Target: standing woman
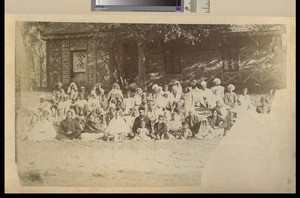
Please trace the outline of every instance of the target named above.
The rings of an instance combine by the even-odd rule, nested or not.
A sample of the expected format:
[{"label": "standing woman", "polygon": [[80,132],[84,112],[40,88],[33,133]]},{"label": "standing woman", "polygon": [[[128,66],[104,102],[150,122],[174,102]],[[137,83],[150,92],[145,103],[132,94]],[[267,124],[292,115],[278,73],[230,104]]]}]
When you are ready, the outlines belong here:
[{"label": "standing woman", "polygon": [[143,94],[142,89],[138,87],[139,88],[136,88],[134,97],[133,97],[135,106],[138,110],[139,107],[142,103],[142,98]]},{"label": "standing woman", "polygon": [[78,93],[78,89],[75,83],[73,81],[69,86],[67,91],[67,95],[68,94],[70,99],[71,99],[73,103],[77,100]]},{"label": "standing woman", "polygon": [[182,94],[182,89],[181,85],[179,81],[175,81],[175,82],[172,88],[172,93],[174,97],[174,102],[176,102],[180,101]]},{"label": "standing woman", "polygon": [[221,80],[219,78],[215,78],[213,81],[213,83],[216,85],[211,88],[213,95],[213,101],[214,99],[213,103],[214,103],[219,100],[220,100],[222,104],[224,101],[224,92],[225,88],[224,87],[219,84],[221,84]]},{"label": "standing woman", "polygon": [[186,115],[190,110],[194,111],[194,103],[193,96],[194,96],[189,87],[187,85],[184,89],[183,100],[184,98],[184,108]]},{"label": "standing woman", "polygon": [[122,101],[123,103],[123,94],[121,90],[119,85],[116,83],[114,83],[112,89],[108,94],[107,98],[108,106],[110,101],[110,100],[114,98],[115,99],[117,100],[118,99]]},{"label": "standing woman", "polygon": [[152,93],[150,97],[148,98],[154,101],[156,100],[157,95],[159,91],[159,87],[158,84],[154,84],[152,87]]},{"label": "standing woman", "polygon": [[174,103],[176,103],[180,101],[182,96],[182,93],[180,92],[178,87],[177,86],[173,86],[172,88],[172,92],[174,100]]}]

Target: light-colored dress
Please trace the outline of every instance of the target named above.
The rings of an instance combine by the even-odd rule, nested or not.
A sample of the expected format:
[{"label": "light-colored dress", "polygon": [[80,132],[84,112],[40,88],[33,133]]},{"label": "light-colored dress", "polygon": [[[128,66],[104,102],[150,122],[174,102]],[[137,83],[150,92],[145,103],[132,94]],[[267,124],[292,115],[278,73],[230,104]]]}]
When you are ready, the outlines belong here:
[{"label": "light-colored dress", "polygon": [[148,141],[151,140],[150,134],[148,129],[146,128],[138,128],[137,131],[138,135],[137,135],[132,139],[135,140],[142,140],[146,141],[144,140]]},{"label": "light-colored dress", "polygon": [[36,125],[35,125],[30,133],[28,133],[28,140],[54,140],[57,134],[57,133],[54,127],[50,121],[46,120],[38,122]]},{"label": "light-colored dress", "polygon": [[66,113],[70,108],[70,107],[72,104],[72,100],[68,99],[69,100],[59,102],[57,108],[59,109],[63,109],[63,113],[66,114]]},{"label": "light-colored dress", "polygon": [[211,89],[206,88],[205,90],[201,89],[199,91],[199,98],[198,96],[199,100],[200,104],[201,104],[206,107],[207,105],[209,106],[213,106],[213,95]]},{"label": "light-colored dress", "polygon": [[225,88],[223,86],[219,85],[212,87],[211,89],[213,96],[212,94],[213,105],[215,105],[216,101],[219,101],[217,100],[221,101],[222,105],[224,102],[224,92]]},{"label": "light-colored dress", "polygon": [[129,97],[130,98],[124,98],[123,102],[125,110],[124,111],[125,115],[126,114],[130,113],[130,110],[134,108],[135,103],[133,98]]},{"label": "light-colored dress", "polygon": [[194,100],[193,98],[194,96],[192,92],[187,92],[189,93],[185,93],[183,96],[184,102],[184,107],[185,113],[188,113],[190,110],[193,111],[195,110],[194,105]]},{"label": "light-colored dress", "polygon": [[117,141],[123,139],[123,137],[129,135],[127,134],[131,132],[131,130],[123,117],[121,117],[121,116],[117,118],[115,117],[110,120],[108,127],[107,127],[105,132],[110,133],[108,134],[113,135],[115,140]]}]

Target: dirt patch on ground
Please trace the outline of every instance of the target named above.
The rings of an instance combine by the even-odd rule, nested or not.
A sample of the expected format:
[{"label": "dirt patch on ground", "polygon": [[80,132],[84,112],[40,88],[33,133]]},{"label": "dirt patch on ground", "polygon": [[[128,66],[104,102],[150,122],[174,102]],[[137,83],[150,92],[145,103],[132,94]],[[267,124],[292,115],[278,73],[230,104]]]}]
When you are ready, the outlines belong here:
[{"label": "dirt patch on ground", "polygon": [[216,146],[220,140],[168,140],[145,142],[137,142],[129,141],[121,142],[85,141],[81,140],[69,141],[60,141],[55,140],[42,142],[30,141],[18,142],[17,151],[17,158],[20,181],[22,185],[32,185],[55,186],[94,187],[98,186],[109,187],[126,187],[130,186],[139,187],[193,186],[197,186],[201,184],[201,176],[203,168],[211,152]]}]

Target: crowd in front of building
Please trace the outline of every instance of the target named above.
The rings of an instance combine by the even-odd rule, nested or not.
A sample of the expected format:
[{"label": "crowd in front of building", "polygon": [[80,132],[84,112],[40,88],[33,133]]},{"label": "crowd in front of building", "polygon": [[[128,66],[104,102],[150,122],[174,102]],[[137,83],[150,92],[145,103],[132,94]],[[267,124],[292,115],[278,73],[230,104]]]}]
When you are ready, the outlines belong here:
[{"label": "crowd in front of building", "polygon": [[255,110],[261,114],[269,113],[270,109],[267,98],[262,96],[260,106],[254,106],[248,93],[248,89],[244,88],[242,94],[236,94],[234,85],[230,84],[225,88],[222,84],[220,79],[216,78],[213,80],[214,86],[208,89],[207,84],[204,80],[200,81],[192,80],[188,86],[182,87],[180,82],[176,81],[171,85],[162,85],[154,84],[149,92],[145,92],[140,88],[136,88],[134,92],[127,90],[121,90],[117,83],[113,84],[112,89],[106,94],[100,83],[97,83],[91,90],[87,91],[85,87],[78,87],[73,81],[67,89],[63,89],[63,83],[58,83],[50,98],[43,94],[37,102],[35,109],[29,112],[27,122],[23,124],[22,139],[36,140],[55,139],[59,140],[90,139],[97,139],[105,141],[120,141],[127,140],[146,141],[168,139],[208,139],[221,138],[227,134],[233,126],[240,114],[249,109]]}]

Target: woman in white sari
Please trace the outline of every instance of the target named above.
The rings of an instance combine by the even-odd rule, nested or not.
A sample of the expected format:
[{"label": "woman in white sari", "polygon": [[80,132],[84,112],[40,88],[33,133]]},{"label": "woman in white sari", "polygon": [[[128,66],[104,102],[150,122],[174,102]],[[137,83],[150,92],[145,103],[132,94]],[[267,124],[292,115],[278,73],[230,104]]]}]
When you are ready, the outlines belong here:
[{"label": "woman in white sari", "polygon": [[124,118],[121,114],[120,111],[116,111],[114,116],[110,121],[107,128],[106,128],[105,132],[114,137],[114,141],[120,141],[125,140],[128,135],[131,131],[128,124],[126,122]]},{"label": "woman in white sari", "polygon": [[78,93],[78,89],[75,83],[73,81],[69,86],[67,90],[66,94],[68,94],[70,99],[74,102],[77,100]]},{"label": "woman in white sari", "polygon": [[135,107],[138,109],[138,108],[142,103],[142,97],[143,93],[142,89],[138,87],[139,88],[136,88],[135,94],[133,98],[134,100]]},{"label": "woman in white sari", "polygon": [[108,105],[110,101],[110,100],[114,98],[117,100],[119,100],[123,102],[123,94],[121,90],[119,85],[116,83],[114,83],[112,89],[108,94],[107,99]]},{"label": "woman in white sari", "polygon": [[57,133],[52,123],[48,118],[48,117],[50,113],[45,111],[44,111],[40,118],[39,122],[34,126],[31,132],[30,134],[29,132],[28,139],[31,140],[54,140],[57,134]]},{"label": "woman in white sari", "polygon": [[172,93],[174,97],[174,101],[176,102],[180,101],[182,95],[183,89],[182,91],[182,87],[179,81],[175,81],[175,82],[172,88]]}]

